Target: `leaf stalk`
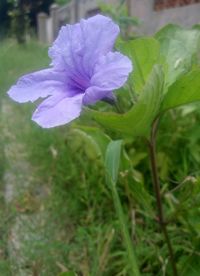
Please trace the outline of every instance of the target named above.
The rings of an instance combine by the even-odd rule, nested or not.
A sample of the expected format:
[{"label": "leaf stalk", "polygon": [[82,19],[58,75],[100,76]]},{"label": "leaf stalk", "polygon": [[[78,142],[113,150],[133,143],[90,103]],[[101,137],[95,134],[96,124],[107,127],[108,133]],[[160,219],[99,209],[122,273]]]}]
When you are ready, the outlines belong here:
[{"label": "leaf stalk", "polygon": [[150,162],[151,166],[152,178],[154,188],[156,199],[157,209],[158,215],[158,219],[161,230],[163,233],[168,249],[170,259],[173,273],[173,276],[178,276],[178,274],[175,261],[173,249],[167,229],[167,225],[165,220],[164,215],[161,196],[160,185],[157,162],[156,155],[156,136],[158,127],[159,119],[158,117],[153,123],[149,142],[148,140],[149,152]]}]

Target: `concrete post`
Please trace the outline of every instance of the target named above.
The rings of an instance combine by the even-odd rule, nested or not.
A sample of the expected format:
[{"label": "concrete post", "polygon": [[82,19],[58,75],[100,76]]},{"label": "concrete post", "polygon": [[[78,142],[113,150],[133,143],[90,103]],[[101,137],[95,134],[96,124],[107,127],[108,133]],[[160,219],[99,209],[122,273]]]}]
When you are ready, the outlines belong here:
[{"label": "concrete post", "polygon": [[45,13],[42,12],[37,15],[37,24],[38,34],[38,38],[40,42],[47,43],[47,30],[46,23],[47,25],[48,15]]},{"label": "concrete post", "polygon": [[75,14],[75,21],[78,22],[79,20],[79,2],[81,1],[77,0],[74,0],[74,4]]},{"label": "concrete post", "polygon": [[131,15],[140,18],[142,20],[148,21],[146,20],[151,17],[153,12],[154,6],[154,0],[132,0],[131,3]]},{"label": "concrete post", "polygon": [[55,39],[58,33],[59,27],[59,19],[58,15],[59,5],[55,4],[52,4],[50,8],[50,16],[52,19],[52,23],[53,35],[53,39]]}]

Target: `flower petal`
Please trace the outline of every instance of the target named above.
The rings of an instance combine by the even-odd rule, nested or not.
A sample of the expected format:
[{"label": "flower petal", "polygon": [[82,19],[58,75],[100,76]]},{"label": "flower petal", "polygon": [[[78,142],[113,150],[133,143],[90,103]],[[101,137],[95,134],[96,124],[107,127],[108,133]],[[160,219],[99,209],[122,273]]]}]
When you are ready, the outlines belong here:
[{"label": "flower petal", "polygon": [[96,103],[98,101],[103,99],[107,97],[107,95],[111,92],[106,90],[105,90],[95,86],[91,86],[93,87],[89,87],[86,91],[83,98],[83,104],[86,105],[92,105]]},{"label": "flower petal", "polygon": [[82,33],[79,22],[78,24],[62,26],[59,32],[58,36],[51,47],[49,49],[49,56],[52,60],[52,66],[53,64],[56,68],[63,69],[74,69],[74,53],[75,55],[79,53],[83,47],[83,43],[84,41],[82,37]]},{"label": "flower petal", "polygon": [[109,95],[111,91],[119,88],[124,85],[128,78],[129,73],[132,71],[132,66],[131,62],[128,57],[123,55],[118,52],[109,52],[108,54],[100,57],[95,67],[94,74],[91,79],[90,83],[91,87],[86,90],[83,100],[84,104],[93,104],[99,100],[103,99]]},{"label": "flower petal", "polygon": [[116,39],[119,33],[119,27],[109,18],[101,15],[97,15],[85,20],[81,20],[81,22],[73,25],[67,25],[62,27],[60,31],[58,36],[53,45],[49,50],[49,55],[52,59],[53,65],[61,69],[65,68],[70,69],[75,69],[84,76],[90,77],[93,70],[94,65],[101,54],[105,54],[112,49]]},{"label": "flower petal", "polygon": [[49,50],[49,55],[52,59],[52,65],[56,68],[60,70],[65,70],[68,72],[67,76],[69,85],[73,88],[78,88],[83,92],[88,85],[89,81],[89,77],[86,69],[82,67],[84,41],[81,28],[79,22],[78,24],[70,25],[63,26],[60,31],[58,36],[53,45]]},{"label": "flower petal", "polygon": [[115,41],[120,31],[119,26],[112,21],[109,17],[106,17],[102,15],[97,15],[85,20],[81,20],[81,27],[83,32],[84,42],[84,48],[85,52],[83,62],[84,67],[89,68],[90,70],[90,77],[93,73],[93,68],[100,55],[104,55],[108,53],[110,51],[112,51]]},{"label": "flower petal", "polygon": [[98,54],[104,54],[112,50],[113,47],[116,39],[119,34],[120,30],[118,25],[113,22],[111,18],[103,16],[104,15],[96,15],[86,20],[82,19],[80,24],[84,35],[85,41],[85,50],[93,50],[93,55]]},{"label": "flower petal", "polygon": [[64,72],[56,71],[52,69],[45,69],[40,71],[25,75],[19,79],[16,85],[12,86],[8,92],[8,95],[14,100],[20,103],[28,102],[29,101],[33,102],[39,98],[44,98],[55,93],[64,92],[65,85],[65,76]]},{"label": "flower petal", "polygon": [[126,81],[130,72],[132,71],[132,64],[129,58],[118,52],[109,52],[109,53],[105,55],[100,57],[95,67],[94,74],[92,78],[91,79],[91,86],[93,85],[105,89],[109,91],[116,89],[122,86]]},{"label": "flower petal", "polygon": [[34,121],[42,127],[45,128],[49,128],[58,126],[66,124],[78,117],[80,115],[82,107],[82,102],[83,94],[79,94],[72,97],[63,97],[63,93],[59,95],[51,96],[42,102],[38,107],[34,113],[32,119]]}]

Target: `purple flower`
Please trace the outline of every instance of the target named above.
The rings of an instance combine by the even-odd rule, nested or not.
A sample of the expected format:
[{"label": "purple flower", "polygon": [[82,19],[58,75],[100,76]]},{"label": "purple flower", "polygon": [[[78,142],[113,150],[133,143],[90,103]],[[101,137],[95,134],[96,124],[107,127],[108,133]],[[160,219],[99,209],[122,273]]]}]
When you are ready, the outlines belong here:
[{"label": "purple flower", "polygon": [[52,60],[51,67],[46,69],[23,76],[18,81],[8,92],[9,96],[14,100],[20,103],[28,102],[29,101],[33,102],[39,98],[46,98],[37,108],[33,115],[32,119],[44,128],[54,127],[68,123],[76,118],[80,115],[83,106],[94,104],[100,100],[113,97],[112,91],[121,87],[126,81],[130,72],[132,71],[132,65],[130,60],[125,56],[118,52],[112,52],[115,41],[119,33],[119,27],[109,18],[101,15],[97,15],[86,20],[82,20],[78,23],[73,25],[67,25],[62,27],[57,38],[49,50],[49,55]]}]

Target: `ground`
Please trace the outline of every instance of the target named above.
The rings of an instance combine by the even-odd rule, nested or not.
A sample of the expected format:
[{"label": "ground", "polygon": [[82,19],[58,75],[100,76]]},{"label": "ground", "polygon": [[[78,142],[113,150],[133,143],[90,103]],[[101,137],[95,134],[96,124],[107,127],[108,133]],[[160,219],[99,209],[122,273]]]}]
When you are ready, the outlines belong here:
[{"label": "ground", "polygon": [[[26,276],[30,275],[51,276],[59,275],[63,271],[76,271],[78,275],[89,276],[123,276],[130,275],[126,253],[123,242],[110,191],[105,182],[105,171],[100,160],[96,145],[91,138],[91,133],[99,139],[103,132],[99,127],[97,132],[89,130],[83,131],[84,124],[91,127],[94,123],[88,124],[89,118],[82,116],[81,120],[71,125],[47,130],[41,128],[31,121],[31,116],[36,104],[19,104],[12,101],[6,94],[9,88],[21,75],[36,70],[47,67],[50,61],[47,55],[47,47],[31,40],[26,46],[19,46],[10,39],[0,44],[0,104],[1,108],[0,125],[1,129],[0,146],[0,276]],[[199,173],[200,157],[199,143],[200,131],[199,123],[200,119],[199,104],[194,104],[166,114],[162,119],[159,130],[157,152],[163,205],[167,220],[169,233],[174,249],[178,268],[181,272],[181,276],[195,276],[200,275],[199,261],[200,251],[199,247],[200,183]],[[168,252],[157,222],[157,212],[153,192],[146,145],[142,139],[134,140],[128,138],[125,142],[125,149],[132,163],[133,170],[120,170],[117,188],[122,202],[130,232],[136,248],[142,274],[148,276],[155,276],[171,275]],[[114,139],[119,139],[115,134],[110,133]]]}]

